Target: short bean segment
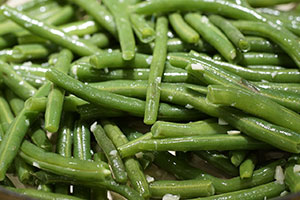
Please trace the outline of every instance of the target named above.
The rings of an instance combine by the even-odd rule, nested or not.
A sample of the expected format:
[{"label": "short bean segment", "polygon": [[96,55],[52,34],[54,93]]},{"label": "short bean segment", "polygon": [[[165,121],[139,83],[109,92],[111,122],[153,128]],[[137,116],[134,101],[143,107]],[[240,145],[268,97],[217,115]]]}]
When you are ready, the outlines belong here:
[{"label": "short bean segment", "polygon": [[247,151],[231,151],[229,152],[231,163],[237,167],[243,162],[247,155]]},{"label": "short bean segment", "polygon": [[232,62],[236,57],[236,50],[231,43],[223,33],[216,27],[212,24],[206,16],[202,16],[198,14],[194,13],[190,13],[185,16],[185,20],[196,30],[199,32],[202,37],[218,50],[221,54],[227,61]]},{"label": "short bean segment", "polygon": [[172,27],[178,35],[184,42],[191,43],[197,43],[200,39],[200,37],[198,33],[185,22],[180,13],[173,13],[169,15],[169,20]]},{"label": "short bean segment", "polygon": [[9,126],[14,119],[14,116],[12,112],[8,103],[4,97],[3,93],[0,90],[0,108],[1,112],[0,119],[1,125],[3,129],[4,132],[6,132],[9,127]]},{"label": "short bean segment", "polygon": [[253,174],[254,169],[257,162],[257,158],[255,154],[250,154],[241,164],[239,168],[240,174],[241,179],[244,179],[251,178]]},{"label": "short bean segment", "polygon": [[134,36],[129,17],[129,14],[127,10],[127,6],[128,2],[124,1],[112,0],[104,0],[103,2],[108,8],[111,12],[114,17],[118,34],[118,37],[120,41],[120,43],[122,54],[122,58],[125,60],[132,60],[135,56],[135,40]]},{"label": "short bean segment", "polygon": [[10,89],[6,89],[5,92],[5,96],[15,116],[17,116],[22,109],[23,109],[24,105],[24,101],[16,96]]},{"label": "short bean segment", "polygon": [[145,43],[149,43],[153,41],[155,38],[155,32],[154,30],[148,23],[145,19],[144,16],[133,13],[131,14],[130,15],[130,19],[132,26],[133,29],[135,33],[141,42]]},{"label": "short bean segment", "polygon": [[107,137],[105,132],[101,125],[97,125],[97,121],[91,126],[91,130],[93,133],[97,142],[104,152],[111,166],[113,175],[117,182],[124,183],[128,182],[127,181],[127,172],[126,172],[124,164],[116,148],[110,139]]},{"label": "short bean segment", "polygon": [[167,50],[167,38],[168,24],[168,20],[164,17],[158,17],[156,27],[156,31],[155,48],[153,54],[153,59],[151,63],[148,81],[145,110],[144,119],[144,124],[152,124],[156,121],[158,113],[159,108],[160,94],[160,89],[161,81],[165,65]]}]

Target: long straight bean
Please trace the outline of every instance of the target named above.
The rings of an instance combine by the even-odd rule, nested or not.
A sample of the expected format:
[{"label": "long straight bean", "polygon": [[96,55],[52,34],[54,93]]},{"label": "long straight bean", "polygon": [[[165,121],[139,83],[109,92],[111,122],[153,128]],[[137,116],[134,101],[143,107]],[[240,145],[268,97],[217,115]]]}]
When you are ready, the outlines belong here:
[{"label": "long straight bean", "polygon": [[17,116],[24,107],[24,101],[16,96],[10,89],[6,89],[5,92],[5,96],[15,116]]},{"label": "long straight bean", "polygon": [[[64,90],[54,85],[53,85],[48,97],[47,108],[46,106],[45,117],[45,129],[49,131],[50,132],[55,132],[59,129],[59,125],[61,117],[62,110],[63,108],[64,94]],[[56,62],[54,67],[63,72],[64,73],[68,73],[70,66],[71,61],[73,57],[72,53],[68,50],[62,50],[57,57],[57,62]]]},{"label": "long straight bean", "polygon": [[122,53],[122,58],[125,60],[131,60],[134,58],[135,54],[135,40],[134,36],[129,17],[129,14],[127,10],[127,4],[129,4],[125,1],[111,0],[104,0],[103,2],[108,8],[111,11],[115,21],[116,25]]},{"label": "long straight bean", "polygon": [[0,121],[4,132],[6,132],[9,127],[9,126],[14,119],[14,116],[12,112],[8,103],[4,97],[3,93],[0,90],[0,110],[1,112],[0,117]]},{"label": "long straight bean", "polygon": [[45,24],[45,23],[35,19],[31,18],[25,14],[7,6],[2,6],[1,9],[2,12],[5,13],[5,16],[33,33],[43,38],[48,39],[59,45],[63,46],[82,56],[90,55],[96,53],[94,52],[99,52],[99,49],[95,46],[78,39],[78,40],[73,38],[67,34],[58,29],[53,26]]},{"label": "long straight bean", "polygon": [[126,172],[124,164],[116,148],[110,139],[107,137],[105,132],[101,125],[97,125],[97,122],[91,126],[91,130],[93,133],[97,142],[104,152],[111,166],[114,177],[117,182],[123,183],[127,182],[127,172]]},{"label": "long straight bean", "polygon": [[167,38],[168,20],[164,17],[159,17],[157,20],[156,29],[156,33],[155,46],[153,54],[153,59],[151,63],[148,81],[147,93],[146,98],[146,104],[145,108],[144,123],[148,124],[152,124],[156,121],[157,117],[157,113],[159,108],[160,92],[159,88],[160,86],[163,73],[164,69],[167,51]]}]

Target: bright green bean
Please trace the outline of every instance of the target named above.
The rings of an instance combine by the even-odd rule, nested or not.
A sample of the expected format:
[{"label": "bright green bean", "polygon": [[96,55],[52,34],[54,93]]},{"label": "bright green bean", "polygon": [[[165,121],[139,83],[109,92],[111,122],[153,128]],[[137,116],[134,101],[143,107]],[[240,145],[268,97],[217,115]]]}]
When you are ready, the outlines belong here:
[{"label": "bright green bean", "polygon": [[15,116],[17,116],[24,107],[24,101],[16,96],[10,89],[6,89],[5,92],[5,96]]},{"label": "bright green bean", "polygon": [[100,48],[104,48],[108,47],[110,42],[109,43],[110,38],[106,35],[108,34],[101,33],[98,33],[94,34],[89,38],[86,40]]},{"label": "bright green bean", "polygon": [[46,151],[52,151],[53,146],[46,134],[46,132],[38,127],[37,127],[32,130],[32,133],[29,134],[32,142],[39,147],[45,150]]},{"label": "bright green bean", "polygon": [[164,17],[160,17],[157,19],[156,30],[155,46],[153,54],[153,59],[151,63],[148,81],[148,84],[146,96],[146,101],[144,119],[144,123],[149,125],[154,123],[156,121],[159,108],[160,94],[160,88],[159,90],[164,69],[167,51],[167,38],[168,24],[168,20]]},{"label": "bright green bean", "polygon": [[1,125],[3,129],[4,132],[6,132],[9,127],[9,126],[14,119],[14,116],[12,112],[8,103],[4,97],[3,93],[0,90],[0,112],[1,110],[0,119]]},{"label": "bright green bean", "polygon": [[250,50],[253,52],[261,52],[274,53],[278,53],[282,52],[282,50],[278,45],[273,43],[266,39],[262,37],[248,36],[246,38],[251,47]]},{"label": "bright green bean", "polygon": [[289,162],[285,170],[285,180],[284,180],[286,184],[291,192],[295,193],[300,191],[300,175],[299,171],[295,171],[294,169],[298,166],[298,167],[300,166],[293,162],[290,163]]},{"label": "bright green bean", "polygon": [[153,28],[149,25],[142,15],[140,15],[132,13],[131,15],[130,13],[130,19],[132,27],[135,33],[141,42],[145,43],[149,43],[153,41],[155,38],[155,32]]},{"label": "bright green bean", "polygon": [[230,151],[229,153],[231,162],[233,162],[231,163],[237,167],[243,162],[246,157],[247,153],[247,151],[243,151],[239,150],[240,151]]},{"label": "bright green bean", "polygon": [[253,176],[253,172],[256,164],[257,162],[257,158],[255,154],[250,154],[241,164],[239,167],[240,175],[241,179],[245,179],[250,178]]},{"label": "bright green bean", "polygon": [[73,156],[82,160],[91,160],[91,156],[90,133],[89,129],[86,123],[85,123],[81,121],[77,121],[75,124],[75,126],[73,136],[74,145],[73,150]]}]

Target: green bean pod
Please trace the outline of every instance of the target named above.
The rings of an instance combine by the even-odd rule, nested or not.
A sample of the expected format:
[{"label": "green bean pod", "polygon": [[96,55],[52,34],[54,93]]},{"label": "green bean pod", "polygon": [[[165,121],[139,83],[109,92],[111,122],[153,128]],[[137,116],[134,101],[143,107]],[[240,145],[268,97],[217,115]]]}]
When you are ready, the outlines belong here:
[{"label": "green bean pod", "polygon": [[5,92],[5,96],[15,116],[17,116],[24,107],[24,101],[16,96],[10,89],[6,89]]},{"label": "green bean pod", "polygon": [[112,170],[112,172],[116,181],[120,183],[126,183],[127,181],[127,171],[126,173],[125,167],[121,158],[119,154],[111,140],[107,137],[105,132],[101,125],[94,124],[91,126],[91,130],[93,133],[97,142],[104,152],[111,166]]},{"label": "green bean pod", "polygon": [[91,160],[91,153],[90,136],[90,132],[88,128],[86,123],[79,121],[78,120],[75,124],[74,134],[73,139],[74,141],[73,156],[82,160]]},{"label": "green bean pod", "polygon": [[130,19],[132,27],[135,33],[141,42],[145,43],[149,43],[153,41],[155,38],[155,32],[153,28],[149,25],[142,15],[140,15],[132,13],[131,15],[130,13]]},{"label": "green bean pod", "polygon": [[8,103],[4,97],[3,93],[0,90],[0,108],[1,112],[0,117],[0,121],[4,132],[6,132],[9,127],[9,126],[14,119],[14,116],[12,112]]},{"label": "green bean pod", "polygon": [[23,159],[18,156],[14,159],[14,163],[16,170],[16,171],[19,181],[21,181],[21,183],[26,184],[33,185],[33,177],[32,175],[34,171],[33,167],[27,164]]},{"label": "green bean pod", "polygon": [[250,178],[252,177],[255,166],[256,162],[257,164],[257,159],[255,154],[250,154],[241,164],[239,168],[240,174],[241,179],[245,179]]},{"label": "green bean pod", "polygon": [[246,157],[247,153],[247,151],[231,151],[229,152],[231,163],[237,167],[243,162]]},{"label": "green bean pod", "polygon": [[275,44],[267,39],[263,38],[264,37],[250,36],[246,36],[246,39],[250,45],[251,48],[249,49],[253,52],[259,52],[276,53],[281,53],[283,52],[281,48],[276,44]]},{"label": "green bean pod", "polygon": [[220,53],[227,61],[232,62],[236,57],[236,50],[231,43],[226,37],[219,29],[209,22],[209,19],[206,17],[198,14],[192,13],[190,13],[185,16],[185,20],[195,29],[199,32],[202,37],[206,40],[220,52]]},{"label": "green bean pod", "polygon": [[110,175],[110,172],[106,163],[102,162],[83,161],[78,159],[64,157],[54,153],[49,152],[45,152],[45,151],[41,149],[27,141],[24,141],[21,148],[20,156],[28,163],[32,165],[41,169],[61,175],[68,176],[79,180],[88,181],[102,181],[106,179],[106,177]]},{"label": "green bean pod", "polygon": [[37,35],[43,38],[48,39],[59,45],[63,46],[70,49],[76,53],[83,56],[94,54],[95,52],[99,52],[99,49],[95,46],[85,42],[81,40],[76,40],[70,36],[66,34],[60,30],[51,25],[47,25],[39,20],[33,19],[23,13],[16,10],[7,6],[3,5],[1,8],[1,11],[6,14],[6,17],[12,20],[16,23],[22,26],[32,32],[32,33]]},{"label": "green bean pod", "polygon": [[294,163],[288,163],[288,165],[285,170],[285,180],[284,180],[286,184],[291,192],[295,193],[300,191],[300,175],[299,171],[295,171],[296,166],[300,166]]},{"label": "green bean pod", "polygon": [[104,48],[108,47],[110,42],[108,41],[110,40],[109,36],[106,35],[108,34],[102,33],[95,33],[97,34],[93,34],[90,38],[86,39],[89,42],[95,45],[100,48]]},{"label": "green bean pod", "polygon": [[148,81],[148,84],[146,96],[146,101],[144,119],[144,123],[149,125],[154,123],[157,119],[158,112],[159,108],[160,94],[160,89],[161,81],[165,65],[166,56],[167,52],[167,40],[168,22],[167,18],[163,17],[158,17],[156,25],[156,31],[155,46],[153,54],[153,59],[151,63]]},{"label": "green bean pod", "polygon": [[173,138],[187,136],[205,135],[222,134],[226,134],[227,132],[228,131],[232,129],[230,126],[222,126],[218,124],[215,120],[202,120],[204,121],[191,122],[186,124],[178,123],[174,123],[161,121],[157,121],[151,128],[151,131],[153,135],[153,138]]},{"label": "green bean pod", "polygon": [[157,198],[161,198],[166,194],[171,194],[180,196],[180,198],[191,198],[205,196],[210,196],[214,195],[214,191],[215,191],[214,187],[211,181],[205,180],[186,180],[182,181],[172,180],[161,180],[159,181],[153,181],[155,182],[149,184],[150,189],[151,191],[152,197]]},{"label": "green bean pod", "polygon": [[35,127],[30,134],[29,133],[32,142],[40,148],[44,149],[46,151],[52,151],[53,146],[46,134],[46,132],[38,127]]}]

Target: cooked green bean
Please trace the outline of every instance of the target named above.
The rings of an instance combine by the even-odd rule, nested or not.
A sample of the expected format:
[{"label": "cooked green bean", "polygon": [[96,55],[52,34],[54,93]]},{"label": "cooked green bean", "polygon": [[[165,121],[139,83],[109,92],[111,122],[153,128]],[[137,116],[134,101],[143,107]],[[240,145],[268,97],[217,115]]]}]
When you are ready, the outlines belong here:
[{"label": "cooked green bean", "polygon": [[74,118],[72,114],[70,113],[64,113],[63,119],[61,123],[60,128],[58,132],[57,140],[56,151],[59,155],[66,157],[71,157],[72,155],[72,150],[73,132],[73,120]]},{"label": "cooked green bean", "polygon": [[33,167],[27,164],[23,159],[18,156],[16,156],[16,158],[14,160],[14,166],[15,164],[16,171],[19,181],[21,181],[21,183],[26,184],[33,185],[33,177],[32,175],[34,171]]},{"label": "cooked green bean", "polygon": [[30,134],[31,141],[36,145],[41,148],[45,150],[46,151],[51,151],[53,147],[52,144],[46,134],[46,132],[38,127],[35,127]]},{"label": "cooked green bean", "polygon": [[1,125],[3,129],[4,133],[5,132],[8,130],[9,126],[14,119],[14,116],[12,112],[8,103],[4,97],[3,93],[0,90],[0,112],[1,110],[0,119]]},{"label": "cooked green bean", "polygon": [[54,153],[50,152],[46,152],[36,146],[25,140],[22,145],[20,155],[26,162],[34,166],[50,172],[57,173],[55,174],[67,176],[80,180],[87,181],[99,181],[106,180],[104,179],[111,174],[106,163],[102,162],[83,161],[78,159],[64,157]]},{"label": "cooked green bean", "polygon": [[48,39],[59,45],[66,47],[78,54],[84,56],[94,54],[95,52],[99,52],[99,49],[95,46],[85,42],[85,41],[81,40],[77,40],[66,34],[60,30],[54,27],[55,26],[48,25],[38,20],[31,18],[23,13],[16,10],[7,6],[3,5],[1,8],[1,10],[7,18],[11,19],[11,20],[35,34],[43,38]]},{"label": "cooked green bean", "polygon": [[254,52],[259,52],[276,53],[282,53],[282,49],[276,44],[273,43],[266,39],[262,37],[248,36],[246,36],[246,38],[251,47],[250,48],[251,51]]},{"label": "cooked green bean", "polygon": [[211,15],[210,17],[209,15],[209,20],[215,25],[220,28],[234,45],[241,50],[241,51],[246,52],[250,50],[250,45],[242,33],[228,21],[222,17],[217,15]]},{"label": "cooked green bean", "polygon": [[5,96],[15,116],[17,116],[24,107],[24,101],[16,96],[10,89],[6,89],[5,92]]},{"label": "cooked green bean", "polygon": [[118,33],[118,37],[120,41],[120,43],[122,54],[122,58],[125,60],[132,60],[135,56],[135,40],[134,36],[129,17],[129,14],[127,10],[127,4],[129,4],[125,1],[111,0],[104,0],[103,2],[108,8],[111,12],[114,17]]},{"label": "cooked green bean", "polygon": [[187,124],[177,123],[166,122],[162,121],[158,121],[151,127],[151,131],[153,135],[153,138],[171,138],[187,136],[200,135],[207,135],[227,133],[227,131],[231,130],[233,129],[229,126],[222,126],[218,124],[215,120],[209,119],[211,120],[206,120],[188,123]]},{"label": "cooked green bean", "polygon": [[257,162],[257,158],[255,154],[250,154],[241,164],[239,167],[240,175],[241,179],[245,179],[250,178],[252,177],[255,166]]},{"label": "cooked green bean", "polygon": [[2,49],[10,47],[17,44],[17,40],[16,36],[15,36],[11,34],[7,34],[0,37],[0,49]]},{"label": "cooked green bean", "polygon": [[144,119],[144,123],[149,125],[154,123],[157,119],[158,112],[159,108],[160,94],[160,89],[161,81],[165,65],[166,56],[167,52],[167,38],[168,24],[168,20],[164,17],[160,17],[157,19],[156,30],[155,46],[154,48],[153,57],[150,68],[147,91],[146,96],[146,101]]},{"label": "cooked green bean", "polygon": [[108,47],[110,42],[109,43],[110,38],[106,35],[108,34],[100,33],[95,33],[97,34],[93,34],[90,38],[86,39],[89,42],[95,45],[100,48],[103,48]]},{"label": "cooked green bean", "polygon": [[83,8],[87,13],[94,17],[95,20],[103,27],[109,32],[115,36],[117,35],[117,31],[115,22],[113,17],[111,14],[105,7],[95,0],[87,0],[89,1],[83,0],[72,0],[72,2],[76,3],[79,7]]},{"label": "cooked green bean", "polygon": [[273,6],[275,5],[288,3],[293,2],[297,2],[294,0],[248,0],[249,4],[254,7],[264,7]]},{"label": "cooked green bean", "polygon": [[[61,117],[61,115],[63,107],[64,95],[65,91],[57,86],[53,85],[48,97],[47,108],[46,106],[45,115],[45,129],[49,131],[50,132],[55,132],[59,129],[59,125]],[[73,56],[71,52],[70,51],[65,49],[61,51],[57,57],[57,60],[54,67],[64,73],[68,73]]]},{"label": "cooked green bean", "polygon": [[[211,102],[216,104],[220,104],[237,108],[246,112],[254,115],[273,123],[283,127],[288,128],[296,132],[300,133],[300,125],[298,128],[298,122],[300,119],[300,115],[297,113],[290,110],[283,106],[282,106],[275,102],[254,92],[250,92],[242,89],[238,89],[230,87],[218,86],[214,86],[210,85],[212,86],[208,86],[208,90],[207,99]],[[297,137],[295,134],[295,141]]]},{"label": "cooked green bean", "polygon": [[93,67],[98,69],[111,68],[125,68],[129,67],[140,68],[149,68],[150,65],[152,60],[152,56],[147,55],[143,54],[136,54],[134,58],[131,60],[127,61],[122,58],[122,53],[118,52],[111,52],[113,53],[107,52],[103,52],[97,55],[93,55],[90,59],[90,63]]},{"label": "cooked green bean", "polygon": [[[130,181],[132,186],[146,199],[150,197],[150,193],[147,181],[139,163],[133,158],[128,158],[124,159],[124,164]],[[124,144],[128,143],[128,141],[124,134],[121,131],[117,126],[117,125],[112,122],[104,120],[101,123],[108,137],[109,137],[116,147],[118,147]]]},{"label": "cooked green bean", "polygon": [[[0,180],[4,180],[5,174],[10,165],[17,154],[22,141],[29,127],[33,120],[37,117],[38,113],[39,112],[33,112],[29,111],[24,108],[14,120],[11,124],[2,141],[0,145],[0,159],[1,163],[0,172]],[[34,97],[41,97],[45,96],[49,93],[50,89],[50,83],[46,83],[46,84],[42,86],[39,90],[35,92]]]},{"label": "cooked green bean", "polygon": [[266,89],[278,91],[283,91],[292,93],[299,94],[300,90],[300,84],[296,83],[277,83],[261,82],[255,82],[253,83],[260,87]]},{"label": "cooked green bean", "polygon": [[82,160],[91,160],[92,155],[91,154],[90,136],[90,132],[87,124],[81,121],[77,121],[75,124],[75,126],[73,136],[74,145],[73,152],[73,156]]},{"label": "cooked green bean", "polygon": [[155,32],[153,28],[149,25],[142,15],[138,15],[138,14],[133,13],[131,14],[130,15],[130,19],[132,26],[133,29],[135,33],[141,42],[145,43],[149,43],[155,39]]},{"label": "cooked green bean", "polygon": [[229,161],[228,157],[221,153],[222,152],[214,151],[195,151],[194,153],[198,156],[206,161],[211,165],[224,172],[232,176],[237,176],[238,174],[238,169]]},{"label": "cooked green bean", "polygon": [[299,165],[294,162],[289,162],[288,165],[285,170],[285,180],[284,180],[286,184],[291,192],[295,193],[300,191],[300,175],[299,171],[297,171],[294,169],[298,166],[299,168]]},{"label": "cooked green bean", "polygon": [[122,157],[127,157],[135,154],[139,152],[144,150],[157,151],[185,151],[208,150],[240,150],[263,149],[267,149],[271,147],[266,144],[253,139],[246,136],[241,136],[219,135],[212,135],[210,136],[194,136],[173,138],[161,139],[151,139],[138,142],[134,145],[130,145],[126,144],[118,148],[119,151]]},{"label": "cooked green bean", "polygon": [[173,13],[169,15],[169,20],[172,27],[178,35],[184,42],[191,43],[197,43],[200,39],[200,37],[198,33],[191,27],[187,24],[179,13]]},{"label": "cooked green bean", "polygon": [[229,153],[231,162],[233,162],[231,163],[237,167],[243,162],[246,157],[247,153],[247,151],[244,151],[240,150],[238,151],[230,151]]},{"label": "cooked green bean", "polygon": [[257,199],[270,198],[278,196],[279,194],[285,190],[285,185],[279,183],[275,181],[276,182],[273,182],[258,186],[248,189],[246,189],[234,192],[227,193],[209,197],[200,198],[196,198],[193,200],[208,200],[227,199],[231,198],[234,199],[254,200]]},{"label": "cooked green bean", "polygon": [[179,198],[191,198],[205,196],[210,196],[214,195],[214,191],[215,191],[214,187],[211,181],[205,180],[186,180],[182,181],[172,180],[161,180],[159,181],[155,181],[149,185],[151,191],[152,197],[157,198],[161,198],[166,194],[171,194],[176,195],[181,197]]},{"label": "cooked green bean", "polygon": [[194,29],[199,32],[201,36],[219,51],[220,53],[227,61],[232,62],[236,57],[236,50],[230,42],[222,32],[216,27],[212,24],[210,23],[208,18],[195,13],[188,13],[190,14],[186,14],[185,19]]},{"label": "cooked green bean", "polygon": [[123,183],[127,182],[127,173],[125,169],[125,167],[119,154],[111,140],[107,137],[105,132],[103,128],[95,122],[96,123],[91,126],[91,130],[93,133],[97,142],[104,152],[111,166],[113,175],[117,182]]}]

